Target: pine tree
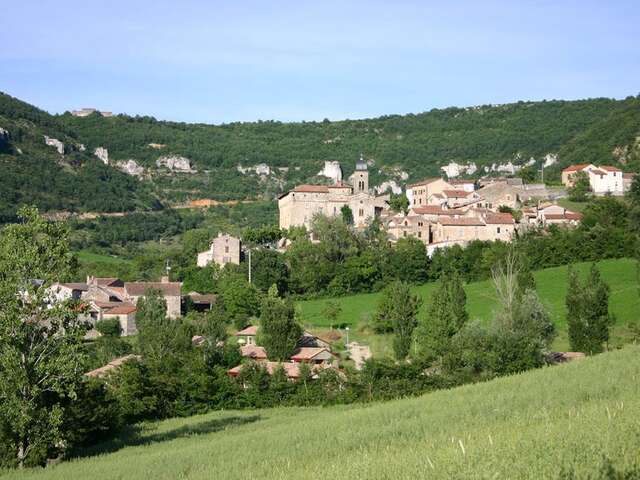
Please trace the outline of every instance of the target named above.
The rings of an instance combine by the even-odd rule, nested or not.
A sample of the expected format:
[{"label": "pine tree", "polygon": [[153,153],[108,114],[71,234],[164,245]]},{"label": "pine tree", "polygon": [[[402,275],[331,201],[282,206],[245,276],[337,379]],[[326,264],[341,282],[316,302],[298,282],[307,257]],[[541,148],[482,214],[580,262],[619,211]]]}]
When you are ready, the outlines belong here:
[{"label": "pine tree", "polygon": [[466,295],[460,278],[456,272],[443,274],[428,306],[426,318],[420,326],[419,333],[420,344],[424,353],[428,355],[442,356],[446,351],[451,339],[464,325],[468,319],[468,314],[466,310]]},{"label": "pine tree", "polygon": [[403,360],[408,356],[410,349],[414,331],[417,325],[417,314],[422,302],[419,297],[411,293],[411,288],[409,284],[401,281],[397,281],[392,284],[391,293],[393,301],[393,307],[390,313],[390,318],[394,335],[393,340],[393,348],[395,356],[397,360]]},{"label": "pine tree", "polygon": [[575,271],[569,270],[569,284],[566,299],[568,331],[569,340],[572,350],[592,354],[601,352],[609,337],[609,329],[612,323],[612,318],[608,311],[609,287],[602,279],[596,266],[592,265],[587,279],[584,285],[581,284]]},{"label": "pine tree", "polygon": [[285,300],[278,297],[277,289],[272,286],[269,291],[268,295],[264,297],[261,306],[260,326],[258,343],[265,348],[270,359],[281,361],[289,358],[294,352],[298,341],[302,334],[302,328],[296,318],[294,306],[290,300]]}]

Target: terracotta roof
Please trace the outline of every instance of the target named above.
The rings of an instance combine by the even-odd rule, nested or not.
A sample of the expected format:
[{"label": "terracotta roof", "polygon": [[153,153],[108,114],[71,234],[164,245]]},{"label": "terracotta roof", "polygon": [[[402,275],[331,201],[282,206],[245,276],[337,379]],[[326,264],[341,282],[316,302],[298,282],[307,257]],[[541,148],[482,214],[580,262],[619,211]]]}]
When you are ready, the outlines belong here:
[{"label": "terracotta roof", "polygon": [[110,372],[114,370],[123,364],[128,361],[136,360],[140,360],[142,356],[131,354],[114,359],[110,362],[102,367],[98,368],[87,373],[85,375],[89,377],[100,378],[104,376]]},{"label": "terracotta roof", "polygon": [[329,185],[328,188],[351,188],[351,185],[347,184],[343,182],[341,182],[331,185]]},{"label": "terracotta roof", "polygon": [[582,214],[573,212],[565,212],[567,213],[559,214],[545,214],[545,219],[550,220],[581,220],[582,218]]},{"label": "terracotta roof", "polygon": [[251,325],[235,333],[235,336],[253,336],[257,335],[258,327],[258,326]]},{"label": "terracotta roof", "polygon": [[606,171],[610,171],[615,172],[622,171],[622,170],[616,167],[612,166],[600,166],[599,168]]},{"label": "terracotta roof", "polygon": [[465,213],[458,209],[443,209],[442,207],[435,205],[426,205],[428,206],[410,208],[412,209],[410,210],[419,215],[445,215],[449,216],[462,215]]},{"label": "terracotta roof", "polygon": [[107,309],[104,313],[104,315],[123,315],[132,313],[136,311],[137,309],[135,305],[128,303],[121,303],[123,304]]},{"label": "terracotta roof", "polygon": [[328,193],[328,186],[324,185],[316,185],[302,184],[304,185],[299,185],[294,188],[293,192],[314,193]]},{"label": "terracotta roof", "polygon": [[627,178],[632,179],[636,176],[636,173],[623,173],[623,178]]},{"label": "terracotta roof", "polygon": [[189,292],[188,297],[196,304],[210,304],[210,305],[215,303],[218,295],[212,294],[201,294],[197,292]]},{"label": "terracotta roof", "polygon": [[486,220],[486,224],[512,224],[515,222],[513,216],[509,213],[495,213],[487,215]]},{"label": "terracotta roof", "polygon": [[295,354],[291,356],[291,359],[298,361],[310,360],[312,359],[321,353],[326,351],[330,353],[328,349],[321,347],[302,347],[297,350]]},{"label": "terracotta roof", "polygon": [[471,193],[464,190],[443,190],[443,193],[448,197],[466,197],[470,195]]},{"label": "terracotta roof", "polygon": [[443,178],[437,177],[433,177],[435,178],[427,178],[412,184],[408,185],[410,187],[426,185],[442,179]]},{"label": "terracotta roof", "polygon": [[[265,362],[261,364],[265,367],[265,368],[269,375],[273,375],[277,368],[282,366],[288,378],[295,379],[299,378],[300,375],[299,364],[290,362]],[[227,371],[229,375],[234,377],[238,376],[244,367],[244,365],[239,365],[232,368]]]},{"label": "terracotta roof", "polygon": [[164,296],[181,296],[181,282],[126,282],[124,287],[127,294],[133,296],[144,296],[149,289],[161,291]]},{"label": "terracotta roof", "polygon": [[608,172],[598,169],[592,169],[594,170],[590,170],[590,174],[591,173],[598,175],[606,175],[607,173]]},{"label": "terracotta roof", "polygon": [[578,171],[583,169],[589,166],[589,164],[575,164],[563,169],[563,172],[567,172]]},{"label": "terracotta roof", "polygon": [[256,359],[267,359],[267,355],[266,350],[262,347],[254,345],[245,345],[240,348],[241,356]]},{"label": "terracotta roof", "polygon": [[438,219],[438,223],[444,226],[484,226],[485,224],[481,219],[477,218],[462,217],[460,218],[446,218]]}]

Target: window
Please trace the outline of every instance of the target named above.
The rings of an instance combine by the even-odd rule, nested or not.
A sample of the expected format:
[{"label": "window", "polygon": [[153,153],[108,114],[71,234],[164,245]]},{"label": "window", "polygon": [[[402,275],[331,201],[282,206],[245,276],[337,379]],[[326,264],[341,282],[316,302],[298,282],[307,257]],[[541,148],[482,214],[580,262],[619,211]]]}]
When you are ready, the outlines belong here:
[{"label": "window", "polygon": [[405,231],[403,231],[403,236],[406,237],[407,236],[407,232]]},{"label": "window", "polygon": [[359,209],[359,216],[362,217],[364,216],[364,211],[363,209]]},{"label": "window", "polygon": [[423,226],[423,222],[419,221],[418,223],[418,227],[422,227]]},{"label": "window", "polygon": [[500,227],[497,227],[497,232],[499,235],[501,230]]},{"label": "window", "polygon": [[225,246],[225,253],[229,253],[229,246]]},{"label": "window", "polygon": [[404,226],[408,226],[408,223],[405,219],[404,224]]},{"label": "window", "polygon": [[418,231],[418,237],[421,238],[422,236],[422,232],[420,231]]}]

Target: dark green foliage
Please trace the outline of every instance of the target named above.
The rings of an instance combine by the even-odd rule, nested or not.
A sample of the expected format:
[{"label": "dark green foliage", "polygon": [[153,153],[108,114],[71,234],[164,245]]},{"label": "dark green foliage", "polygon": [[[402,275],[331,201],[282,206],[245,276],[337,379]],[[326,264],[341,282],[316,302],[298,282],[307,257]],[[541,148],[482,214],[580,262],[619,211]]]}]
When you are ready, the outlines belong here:
[{"label": "dark green foliage", "polygon": [[572,175],[573,185],[568,188],[569,198],[571,201],[578,202],[582,202],[586,201],[591,190],[589,179],[587,173],[580,171]]},{"label": "dark green foliage", "polygon": [[413,333],[417,325],[417,315],[422,303],[421,299],[417,296],[411,293],[410,285],[404,282],[396,281],[391,285],[391,294],[394,306],[389,315],[391,319],[393,334],[393,349],[396,360],[403,360],[408,356],[413,338]]},{"label": "dark green foliage", "polygon": [[584,284],[581,283],[575,271],[569,271],[569,284],[566,299],[568,332],[569,340],[572,350],[586,353],[590,355],[600,353],[609,338],[609,328],[614,322],[608,310],[609,288],[602,279],[594,263],[591,268],[588,276]]},{"label": "dark green foliage", "polygon": [[389,203],[389,207],[395,212],[402,212],[406,214],[408,210],[409,206],[409,201],[404,193],[396,194],[392,193],[390,197]]},{"label": "dark green foliage", "polygon": [[283,293],[288,291],[288,271],[283,254],[275,250],[265,249],[257,249],[252,252],[252,282],[261,292],[267,292],[270,287],[275,284],[279,292]]},{"label": "dark green foliage", "polygon": [[118,337],[122,334],[121,330],[120,323],[118,319],[104,319],[96,322],[96,330],[101,334],[106,337]]},{"label": "dark green foliage", "polygon": [[451,338],[464,326],[468,319],[468,314],[466,310],[466,298],[461,279],[455,271],[443,274],[435,291],[427,307],[427,314],[417,332],[417,340],[423,354],[427,357],[441,357],[448,349]]},{"label": "dark green foliage", "polygon": [[348,205],[343,205],[340,210],[341,213],[341,217],[343,221],[346,225],[353,225],[354,222],[353,213],[351,209]]},{"label": "dark green foliage", "polygon": [[270,359],[277,360],[284,360],[289,358],[293,353],[297,343],[302,333],[302,328],[296,318],[294,307],[293,303],[289,300],[284,300],[278,297],[276,288],[272,288],[267,296],[263,298],[260,309],[261,311],[260,320],[259,339],[258,343],[265,348]]},{"label": "dark green foliage", "polygon": [[227,268],[226,266],[218,282],[219,299],[223,305],[228,318],[233,319],[237,326],[243,323],[245,327],[249,322],[249,318],[259,316],[260,308],[260,295],[254,285],[248,283],[246,277],[242,274],[230,272],[226,272]]}]

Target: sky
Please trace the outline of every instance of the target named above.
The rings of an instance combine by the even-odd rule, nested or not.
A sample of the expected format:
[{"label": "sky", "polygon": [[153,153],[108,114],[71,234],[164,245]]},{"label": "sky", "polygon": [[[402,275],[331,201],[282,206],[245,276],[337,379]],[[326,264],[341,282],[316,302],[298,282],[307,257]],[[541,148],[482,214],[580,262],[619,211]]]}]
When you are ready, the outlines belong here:
[{"label": "sky", "polygon": [[440,1],[226,0],[127,0],[0,0],[0,90],[54,113],[85,107],[135,115],[151,115],[164,120],[215,123],[263,120],[298,121],[351,119],[419,112],[451,106],[468,106],[530,100],[605,97],[622,98],[640,93],[640,1],[561,1]]}]

